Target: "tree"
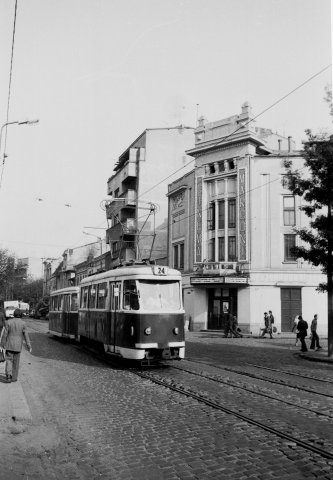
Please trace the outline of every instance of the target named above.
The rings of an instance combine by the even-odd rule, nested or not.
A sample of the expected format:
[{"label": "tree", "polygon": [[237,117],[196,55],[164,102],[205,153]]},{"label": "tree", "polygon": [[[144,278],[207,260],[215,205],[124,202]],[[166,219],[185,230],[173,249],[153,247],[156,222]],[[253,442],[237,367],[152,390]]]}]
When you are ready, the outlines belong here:
[{"label": "tree", "polygon": [[318,285],[318,290],[327,291],[328,301],[328,356],[333,356],[333,259],[332,255],[333,247],[333,231],[332,218],[333,196],[333,136],[329,137],[322,135],[313,135],[311,131],[306,130],[308,139],[304,144],[302,155],[305,160],[304,169],[292,171],[292,161],[285,161],[290,190],[296,195],[302,196],[306,203],[299,208],[310,218],[309,228],[295,229],[295,232],[306,245],[294,247],[293,252],[295,256],[310,262],[316,266],[320,266],[322,270],[327,276],[327,282]]},{"label": "tree", "polygon": [[14,282],[15,274],[15,265],[16,261],[15,256],[9,253],[7,249],[0,249],[0,292],[1,300],[6,300],[9,292],[11,291],[12,286]]}]

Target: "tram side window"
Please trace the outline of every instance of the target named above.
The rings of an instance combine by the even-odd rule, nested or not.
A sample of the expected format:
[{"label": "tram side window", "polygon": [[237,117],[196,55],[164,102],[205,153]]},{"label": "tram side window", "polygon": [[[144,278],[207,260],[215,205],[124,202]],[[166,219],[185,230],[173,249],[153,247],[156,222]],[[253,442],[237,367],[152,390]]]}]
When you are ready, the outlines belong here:
[{"label": "tram side window", "polygon": [[97,285],[97,303],[96,308],[99,309],[105,309],[107,293],[107,284],[106,282]]},{"label": "tram side window", "polygon": [[81,289],[81,308],[88,308],[88,287],[85,287]]},{"label": "tram side window", "polygon": [[77,293],[73,293],[71,296],[71,311],[77,311],[78,309],[78,297]]},{"label": "tram side window", "polygon": [[58,309],[58,310],[63,311],[64,305],[64,295],[60,295],[62,296],[59,296]]},{"label": "tram side window", "polygon": [[88,302],[89,304],[89,308],[95,308],[96,302],[96,285],[93,285],[89,287],[89,298]]},{"label": "tram side window", "polygon": [[137,290],[136,281],[134,280],[125,280],[123,286],[123,308],[126,310],[138,310],[139,308],[138,294]]},{"label": "tram side window", "polygon": [[112,311],[119,310],[119,302],[121,291],[121,283],[110,283],[111,299],[111,309]]}]

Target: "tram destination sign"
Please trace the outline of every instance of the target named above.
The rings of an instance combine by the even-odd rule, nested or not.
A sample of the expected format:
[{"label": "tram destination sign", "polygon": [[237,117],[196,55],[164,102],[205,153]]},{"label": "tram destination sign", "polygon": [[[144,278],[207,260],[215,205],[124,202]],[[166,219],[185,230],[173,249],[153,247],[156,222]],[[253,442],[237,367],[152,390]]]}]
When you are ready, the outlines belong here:
[{"label": "tram destination sign", "polygon": [[190,282],[192,284],[219,284],[224,283],[231,284],[229,283],[236,284],[245,284],[249,283],[247,277],[233,277],[227,276],[229,277],[191,277]]}]

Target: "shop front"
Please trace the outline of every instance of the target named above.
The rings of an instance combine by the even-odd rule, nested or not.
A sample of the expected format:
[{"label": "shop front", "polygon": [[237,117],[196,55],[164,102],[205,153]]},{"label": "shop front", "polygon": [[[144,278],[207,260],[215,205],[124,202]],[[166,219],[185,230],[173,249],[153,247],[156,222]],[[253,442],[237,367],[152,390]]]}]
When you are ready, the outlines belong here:
[{"label": "shop front", "polygon": [[224,330],[229,314],[238,316],[238,293],[239,287],[245,287],[248,281],[247,277],[191,277],[191,284],[193,286],[200,287],[200,290],[204,289],[206,292],[207,323],[205,328],[213,330]]}]

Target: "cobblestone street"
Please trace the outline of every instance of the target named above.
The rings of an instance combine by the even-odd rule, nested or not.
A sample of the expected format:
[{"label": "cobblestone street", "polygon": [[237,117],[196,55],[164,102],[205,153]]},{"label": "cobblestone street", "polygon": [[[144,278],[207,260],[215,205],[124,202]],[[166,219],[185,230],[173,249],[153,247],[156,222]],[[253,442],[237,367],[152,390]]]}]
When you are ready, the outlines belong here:
[{"label": "cobblestone street", "polygon": [[332,363],[310,361],[300,356],[299,348],[294,346],[294,337],[267,339],[250,338],[225,339],[220,332],[187,332],[186,359],[169,367],[151,370],[152,380],[167,381],[170,386],[183,387],[189,394],[193,391],[201,397],[263,422],[268,418],[270,426],[322,448],[329,456],[321,455],[237,417],[192,397],[153,382],[148,378],[140,378],[134,370],[116,368],[77,345],[47,336],[47,322],[30,319],[28,323],[33,349],[33,355],[22,353],[19,381],[15,384],[4,384],[4,366],[0,372],[1,407],[0,412],[1,454],[0,478],[9,480],[86,479],[225,479],[333,479],[333,453],[332,421],[333,415]]}]

